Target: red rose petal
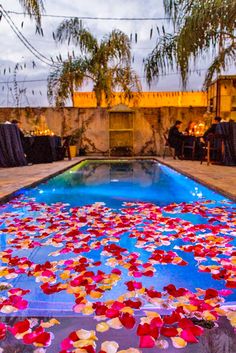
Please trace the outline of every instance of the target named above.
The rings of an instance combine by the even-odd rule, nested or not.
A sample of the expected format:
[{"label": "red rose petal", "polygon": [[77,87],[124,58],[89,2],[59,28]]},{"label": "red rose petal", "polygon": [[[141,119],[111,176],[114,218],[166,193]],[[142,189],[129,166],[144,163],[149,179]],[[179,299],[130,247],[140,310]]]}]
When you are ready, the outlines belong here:
[{"label": "red rose petal", "polygon": [[166,337],[176,337],[178,334],[178,330],[175,328],[162,327],[161,330],[161,334]]},{"label": "red rose petal", "polygon": [[134,317],[128,313],[122,313],[121,315],[120,313],[119,319],[124,327],[128,329],[132,329],[134,327],[135,323],[136,322]]},{"label": "red rose petal", "polygon": [[145,336],[141,336],[140,339],[139,347],[142,348],[151,348],[155,347],[155,339],[151,336],[147,335]]},{"label": "red rose petal", "polygon": [[0,340],[1,340],[5,339],[7,330],[6,325],[4,323],[0,322]]},{"label": "red rose petal", "polygon": [[191,343],[198,343],[198,340],[194,335],[191,330],[186,329],[182,331],[180,335],[180,337],[184,339],[186,342]]}]

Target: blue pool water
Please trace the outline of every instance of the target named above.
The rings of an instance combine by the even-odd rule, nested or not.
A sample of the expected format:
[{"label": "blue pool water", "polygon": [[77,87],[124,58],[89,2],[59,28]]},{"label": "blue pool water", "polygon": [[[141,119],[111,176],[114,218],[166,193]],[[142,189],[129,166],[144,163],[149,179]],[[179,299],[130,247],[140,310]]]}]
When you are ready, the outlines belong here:
[{"label": "blue pool water", "polygon": [[[207,200],[213,200],[215,204],[208,204],[209,208],[218,206],[231,209],[235,207],[229,200],[215,192],[163,165],[154,161],[138,161],[86,161],[55,177],[31,189],[24,190],[19,193],[25,200],[34,198],[36,203],[51,205],[58,203],[64,203],[66,212],[71,208],[102,202],[108,207],[118,212],[123,206],[123,202],[139,202],[152,203],[162,207],[172,204],[189,203]],[[177,239],[170,244],[160,246],[161,249],[174,251],[188,262],[188,266],[162,265],[155,265],[156,272],[153,278],[145,277],[134,279],[141,281],[145,287],[154,286],[158,291],[170,283],[174,283],[178,287],[184,287],[194,291],[197,288],[208,289],[206,288],[225,289],[225,282],[221,280],[215,281],[209,273],[201,273],[192,254],[173,249],[184,244],[181,239]],[[30,302],[30,308],[38,313],[48,311],[61,314],[62,306],[64,311],[70,311],[74,302],[74,297],[64,292],[57,293],[47,296],[40,291],[39,283],[35,283],[35,278],[21,275],[13,279],[9,280],[14,286],[32,290],[26,297]],[[69,259],[73,256],[69,253],[60,255],[59,259],[49,255],[56,248],[47,246],[16,250],[16,254],[21,257],[25,256],[35,263],[41,263],[63,259]],[[136,248],[136,238],[130,238],[128,232],[121,237],[119,245],[131,252],[137,252],[143,262],[148,261],[151,253],[141,248]],[[106,292],[102,300],[117,297],[125,292],[125,282],[131,279],[125,271],[121,282],[111,291]],[[194,224],[207,224],[207,219],[198,214],[168,214],[168,217],[178,217]],[[105,259],[100,250],[92,250],[84,255],[95,261],[102,260],[102,265],[98,268],[105,272],[110,271],[109,267],[105,265]],[[10,236],[6,234],[1,234],[1,251],[8,248],[7,241]],[[16,212],[12,203],[5,208],[4,212],[12,213]],[[23,206],[18,217],[23,218],[27,217],[27,209]],[[236,292],[227,297],[229,302],[236,301]],[[203,265],[212,263],[210,258]],[[58,216],[52,214],[52,218]]]},{"label": "blue pool water", "polygon": [[76,206],[104,201],[108,207],[118,208],[125,201],[135,201],[154,202],[155,204],[163,206],[171,203],[190,202],[205,199],[220,201],[224,200],[225,198],[200,184],[161,164],[154,161],[125,161],[119,162],[89,161],[78,165],[72,168],[68,171],[51,179],[32,190],[26,191],[28,195],[35,197],[37,201],[49,203],[60,202],[69,202],[71,206]]}]

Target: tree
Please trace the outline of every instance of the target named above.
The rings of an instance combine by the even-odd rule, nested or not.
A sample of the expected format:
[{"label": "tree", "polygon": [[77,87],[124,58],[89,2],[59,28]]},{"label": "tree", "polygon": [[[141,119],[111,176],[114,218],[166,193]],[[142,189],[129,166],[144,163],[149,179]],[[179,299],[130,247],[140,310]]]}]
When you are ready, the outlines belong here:
[{"label": "tree", "polygon": [[56,106],[64,106],[66,101],[69,99],[72,101],[72,105],[74,106],[74,93],[75,89],[81,86],[84,81],[87,69],[86,61],[81,60],[81,58],[75,59],[74,60],[70,57],[69,59],[61,63],[61,65],[56,66],[50,73],[48,79],[48,97],[51,104],[55,101]]},{"label": "tree", "polygon": [[173,29],[173,33],[166,33],[164,28],[156,46],[146,60],[145,65],[145,71],[147,80],[150,84],[152,80],[161,74],[165,74],[170,70],[176,69],[180,71],[183,87],[186,87],[192,62],[196,65],[199,58],[204,54],[208,55],[211,59],[211,63],[207,71],[204,84],[206,89],[211,82],[214,75],[219,73],[235,61],[236,49],[236,1],[228,0],[163,0],[166,15],[170,20]]},{"label": "tree", "polygon": [[29,14],[31,18],[34,18],[38,27],[41,27],[41,14],[43,13],[44,9],[44,1],[42,0],[19,0],[19,2],[22,6],[25,11],[25,12]]},{"label": "tree", "polygon": [[61,62],[58,68],[52,70],[48,79],[48,97],[51,102],[55,101],[56,105],[63,105],[70,96],[73,103],[73,93],[75,89],[81,86],[85,81],[92,82],[98,106],[101,106],[103,96],[109,105],[111,102],[114,92],[118,90],[122,90],[126,98],[131,98],[132,92],[141,90],[141,86],[138,77],[131,67],[131,45],[128,36],[119,30],[114,30],[109,34],[103,37],[100,42],[96,39],[88,29],[84,28],[78,18],[63,21],[59,26],[54,36],[57,42],[63,42],[67,41],[68,44],[72,42],[80,50],[80,55]]}]

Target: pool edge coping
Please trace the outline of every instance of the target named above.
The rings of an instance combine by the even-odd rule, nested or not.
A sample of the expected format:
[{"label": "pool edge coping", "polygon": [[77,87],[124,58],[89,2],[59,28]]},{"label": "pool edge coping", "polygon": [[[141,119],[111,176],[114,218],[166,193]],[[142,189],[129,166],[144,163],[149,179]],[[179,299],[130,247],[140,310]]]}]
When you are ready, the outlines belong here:
[{"label": "pool edge coping", "polygon": [[109,157],[89,156],[85,156],[79,161],[77,161],[69,166],[64,167],[61,169],[35,181],[31,183],[27,184],[0,198],[0,205],[8,202],[15,197],[17,193],[21,190],[25,188],[29,188],[37,186],[37,185],[46,181],[54,177],[63,173],[77,165],[88,160],[106,160],[104,161],[113,160],[153,160],[164,165],[177,172],[188,177],[189,178],[197,182],[215,192],[219,193],[223,196],[229,198],[231,201],[236,202],[236,196],[224,190],[219,187],[205,181],[175,166],[172,166],[160,158],[162,157],[154,156],[149,156],[141,157],[143,156],[123,157]]}]

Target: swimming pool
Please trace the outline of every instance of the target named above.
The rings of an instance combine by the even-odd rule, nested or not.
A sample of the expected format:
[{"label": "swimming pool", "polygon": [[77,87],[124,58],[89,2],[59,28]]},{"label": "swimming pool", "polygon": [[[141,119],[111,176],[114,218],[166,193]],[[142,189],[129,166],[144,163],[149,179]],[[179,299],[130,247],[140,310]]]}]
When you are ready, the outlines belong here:
[{"label": "swimming pool", "polygon": [[[2,262],[0,270],[1,282],[5,283],[5,299],[0,306],[2,315],[15,313],[20,310],[21,315],[53,316],[80,315],[104,315],[106,311],[106,318],[113,319],[119,310],[129,307],[125,312],[128,316],[132,310],[151,309],[173,310],[185,301],[189,316],[193,315],[201,317],[197,303],[204,301],[213,306],[202,310],[205,316],[205,311],[214,316],[215,309],[226,301],[228,306],[236,301],[235,266],[236,253],[235,246],[235,205],[229,200],[194,181],[155,161],[125,160],[123,161],[85,161],[63,173],[31,189],[21,190],[16,197],[1,207],[0,225]],[[17,304],[12,299],[14,294],[17,298]]]}]

